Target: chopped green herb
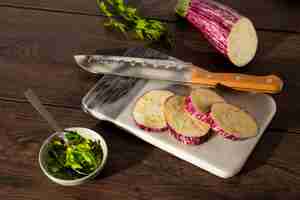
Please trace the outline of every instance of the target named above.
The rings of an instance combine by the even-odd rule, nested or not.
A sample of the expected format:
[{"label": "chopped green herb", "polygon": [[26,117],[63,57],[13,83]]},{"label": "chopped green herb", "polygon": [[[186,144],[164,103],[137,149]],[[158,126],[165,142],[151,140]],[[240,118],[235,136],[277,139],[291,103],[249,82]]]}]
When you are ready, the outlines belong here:
[{"label": "chopped green herb", "polygon": [[46,160],[46,165],[49,172],[54,176],[58,178],[69,179],[79,178],[85,176],[84,174],[89,174],[93,172],[97,167],[100,163],[102,158],[102,150],[99,142],[95,142],[91,140],[82,137],[76,132],[70,131],[65,134],[65,136],[68,142],[66,144],[61,138],[57,137],[53,138],[49,144],[48,149]]},{"label": "chopped green herb", "polygon": [[172,41],[168,38],[169,34],[165,24],[157,20],[142,18],[137,12],[136,8],[131,7],[125,4],[123,0],[96,0],[99,8],[102,13],[110,19],[104,25],[113,29],[115,29],[125,34],[128,32],[133,32],[135,35],[135,37],[141,40],[159,41],[163,38],[167,38],[166,41],[168,42]]}]

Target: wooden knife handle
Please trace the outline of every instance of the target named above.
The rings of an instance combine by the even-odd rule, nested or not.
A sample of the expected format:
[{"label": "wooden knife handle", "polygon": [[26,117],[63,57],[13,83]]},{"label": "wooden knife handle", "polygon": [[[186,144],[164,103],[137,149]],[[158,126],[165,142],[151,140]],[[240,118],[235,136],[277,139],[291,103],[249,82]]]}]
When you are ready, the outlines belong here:
[{"label": "wooden knife handle", "polygon": [[283,86],[283,81],[279,77],[275,75],[259,76],[253,75],[249,75],[234,73],[220,73],[204,72],[196,68],[192,72],[192,83],[198,84],[202,84],[214,86],[218,84],[223,84],[221,85],[227,86],[236,90],[245,91],[259,92],[264,93],[278,93],[282,90]]}]

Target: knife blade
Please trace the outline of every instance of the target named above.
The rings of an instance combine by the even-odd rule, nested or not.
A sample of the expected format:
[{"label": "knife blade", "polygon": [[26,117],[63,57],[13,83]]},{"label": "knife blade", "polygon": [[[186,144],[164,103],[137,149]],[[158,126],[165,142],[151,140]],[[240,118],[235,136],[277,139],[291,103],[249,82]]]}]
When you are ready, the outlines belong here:
[{"label": "knife blade", "polygon": [[267,93],[278,93],[282,90],[283,82],[278,76],[274,75],[261,76],[240,74],[236,73],[218,73],[210,72],[192,64],[192,63],[168,59],[154,59],[119,56],[95,55],[75,55],[74,57],[77,64],[83,69],[89,72],[97,74],[109,74],[128,77],[158,80],[163,80],[186,84],[199,84],[206,87],[214,87],[220,84],[232,88],[236,90]]}]

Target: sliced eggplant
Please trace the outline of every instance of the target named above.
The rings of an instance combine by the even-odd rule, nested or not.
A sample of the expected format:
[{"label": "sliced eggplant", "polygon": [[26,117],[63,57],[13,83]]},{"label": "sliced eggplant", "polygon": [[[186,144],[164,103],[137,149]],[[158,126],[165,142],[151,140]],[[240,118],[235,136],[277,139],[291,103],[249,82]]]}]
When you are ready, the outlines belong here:
[{"label": "sliced eggplant", "polygon": [[196,89],[192,90],[190,95],[185,99],[185,110],[198,119],[207,123],[209,122],[208,115],[212,105],[216,103],[223,102],[225,102],[224,98],[219,95],[215,92],[209,89],[199,88],[201,89]]},{"label": "sliced eggplant", "polygon": [[179,141],[185,144],[190,144],[197,145],[203,143],[207,139],[210,128],[208,124],[201,121],[195,118],[191,117],[189,113],[185,111],[184,107],[185,101],[185,97],[179,96],[174,95],[174,96],[169,97],[165,103],[164,110],[164,115],[171,134],[173,136]]},{"label": "sliced eggplant", "polygon": [[239,108],[230,104],[224,103],[217,103],[212,105],[210,116],[211,120],[211,128],[217,133],[228,139],[234,140],[250,138],[256,136],[258,133],[258,128],[257,124],[255,120],[251,115]]},{"label": "sliced eggplant", "polygon": [[134,107],[133,112],[133,116],[134,120],[138,127],[139,127],[144,130],[152,132],[159,132],[166,131],[168,128],[167,124],[164,117],[163,111],[163,107],[165,102],[170,96],[175,95],[171,92],[166,90],[153,90],[146,93],[141,97],[138,99]]}]

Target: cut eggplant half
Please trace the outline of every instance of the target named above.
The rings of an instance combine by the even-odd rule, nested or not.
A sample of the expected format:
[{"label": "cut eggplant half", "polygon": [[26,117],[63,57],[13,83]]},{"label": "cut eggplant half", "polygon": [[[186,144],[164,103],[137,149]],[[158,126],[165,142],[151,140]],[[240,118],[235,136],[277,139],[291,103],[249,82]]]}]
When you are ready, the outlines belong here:
[{"label": "cut eggplant half", "polygon": [[153,90],[146,93],[141,97],[138,99],[134,107],[133,112],[133,116],[134,120],[138,127],[144,130],[152,132],[159,132],[166,131],[168,128],[167,124],[164,117],[163,111],[163,107],[165,102],[170,96],[175,95],[171,92],[166,90]]},{"label": "cut eggplant half", "polygon": [[189,144],[198,145],[204,142],[207,138],[209,133],[210,127],[208,124],[201,121],[195,118],[191,117],[189,113],[185,111],[184,107],[185,101],[185,97],[181,96],[174,96],[169,97],[167,101],[165,102],[164,111],[165,118],[171,134],[173,136],[179,141],[185,144]]},{"label": "cut eggplant half", "polygon": [[254,57],[257,50],[258,42],[256,31],[252,22],[246,17],[241,15],[235,10],[212,0],[179,0],[175,9],[178,14],[186,19],[198,29],[214,48],[226,57],[235,65],[241,67],[249,63]]},{"label": "cut eggplant half", "polygon": [[211,128],[218,134],[228,139],[235,140],[244,139],[256,136],[258,133],[258,128],[257,124],[255,120],[251,115],[237,107],[230,104],[224,103],[217,103],[212,106],[210,114],[211,122]]},{"label": "cut eggplant half", "polygon": [[212,90],[208,89],[200,88],[199,89],[195,89],[191,91],[191,93],[185,100],[185,110],[198,119],[207,123],[209,122],[208,118],[208,114],[210,110],[212,105],[216,103],[225,102],[224,98],[222,97]]}]

